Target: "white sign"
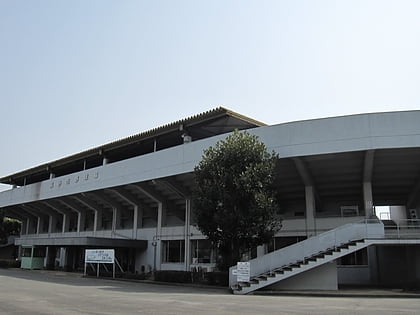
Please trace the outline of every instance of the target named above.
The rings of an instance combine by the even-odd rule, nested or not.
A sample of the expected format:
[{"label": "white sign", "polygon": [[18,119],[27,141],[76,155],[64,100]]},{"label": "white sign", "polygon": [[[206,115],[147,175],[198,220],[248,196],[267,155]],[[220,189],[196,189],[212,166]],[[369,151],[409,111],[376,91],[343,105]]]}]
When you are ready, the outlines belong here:
[{"label": "white sign", "polygon": [[114,249],[102,249],[88,250],[88,248],[85,252],[85,263],[109,263],[113,264],[114,262],[115,253]]},{"label": "white sign", "polygon": [[237,265],[237,281],[240,282],[249,282],[250,280],[250,263],[248,262],[238,262]]}]

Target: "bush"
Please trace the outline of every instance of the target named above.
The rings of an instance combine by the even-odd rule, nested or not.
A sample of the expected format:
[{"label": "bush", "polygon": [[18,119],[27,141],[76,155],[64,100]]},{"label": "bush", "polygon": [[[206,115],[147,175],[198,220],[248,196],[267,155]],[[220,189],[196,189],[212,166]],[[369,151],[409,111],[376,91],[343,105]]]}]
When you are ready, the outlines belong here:
[{"label": "bush", "polygon": [[181,271],[156,271],[155,274],[155,281],[169,282],[184,283],[191,283],[192,281],[192,277],[191,272]]},{"label": "bush", "polygon": [[227,286],[229,285],[229,281],[228,272],[208,272],[210,273],[205,273],[204,276],[206,280],[206,284],[210,285]]},{"label": "bush", "polygon": [[0,259],[0,268],[20,268],[20,261],[11,259]]}]

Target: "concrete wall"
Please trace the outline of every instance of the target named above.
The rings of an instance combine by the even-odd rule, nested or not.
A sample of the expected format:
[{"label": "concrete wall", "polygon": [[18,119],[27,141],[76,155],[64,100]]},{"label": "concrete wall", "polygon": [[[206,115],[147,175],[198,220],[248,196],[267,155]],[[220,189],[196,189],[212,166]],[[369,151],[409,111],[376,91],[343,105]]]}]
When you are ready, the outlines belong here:
[{"label": "concrete wall", "polygon": [[406,220],[407,218],[407,211],[405,206],[390,206],[390,219],[395,221]]},{"label": "concrete wall", "polygon": [[[269,149],[278,152],[280,157],[289,157],[385,148],[420,147],[420,111],[405,112],[383,113],[358,115],[303,121],[251,129],[250,132],[259,136]],[[33,184],[8,190],[0,193],[0,207],[68,195],[165,177],[193,171],[195,165],[201,160],[203,149],[215,144],[218,140],[226,138],[225,134],[205,139],[125,160],[82,171]]]},{"label": "concrete wall", "polygon": [[371,284],[371,279],[369,266],[337,266],[338,281],[338,285],[367,285]]},{"label": "concrete wall", "polygon": [[331,262],[333,263],[328,263],[290,278],[268,287],[264,290],[329,290],[338,290],[337,273],[337,266],[335,262]]}]

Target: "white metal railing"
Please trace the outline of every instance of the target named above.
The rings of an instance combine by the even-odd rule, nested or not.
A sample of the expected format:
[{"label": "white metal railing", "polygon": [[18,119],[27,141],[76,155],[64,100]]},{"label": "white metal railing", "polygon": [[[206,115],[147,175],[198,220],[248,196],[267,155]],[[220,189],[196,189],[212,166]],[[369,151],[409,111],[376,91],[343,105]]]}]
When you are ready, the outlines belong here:
[{"label": "white metal railing", "polygon": [[420,238],[420,219],[399,219],[397,220],[388,220],[384,223],[385,227],[385,234],[386,238]]},{"label": "white metal railing", "polygon": [[[370,219],[359,222],[347,224],[297,243],[270,253],[260,257],[250,260],[250,274],[251,278],[260,274],[271,271],[276,268],[293,263],[314,255],[329,248],[332,248],[354,240],[373,238],[384,238],[384,226],[381,221],[375,219],[369,220]],[[232,266],[229,271],[229,282],[231,286],[236,283],[236,276],[232,274],[236,266]]]}]

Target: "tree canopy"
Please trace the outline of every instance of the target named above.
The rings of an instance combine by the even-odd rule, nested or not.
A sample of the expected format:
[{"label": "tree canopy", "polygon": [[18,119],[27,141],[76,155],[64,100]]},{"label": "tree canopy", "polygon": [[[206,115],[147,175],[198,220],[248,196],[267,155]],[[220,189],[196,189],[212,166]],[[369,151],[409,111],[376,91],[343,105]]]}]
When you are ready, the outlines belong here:
[{"label": "tree canopy", "polygon": [[3,212],[0,208],[0,244],[6,243],[9,236],[12,235],[19,235],[20,231],[20,222],[16,220],[5,217]]},{"label": "tree canopy", "polygon": [[195,174],[196,188],[193,196],[194,212],[197,227],[218,249],[223,259],[217,263],[221,269],[226,269],[240,260],[241,254],[257,246],[267,242],[282,225],[278,215],[278,208],[275,197],[276,193],[273,185],[274,179],[274,170],[277,156],[274,152],[269,153],[264,143],[260,142],[256,136],[244,131],[236,131],[224,140],[218,141],[214,147],[210,147],[204,151],[203,158],[195,168]]}]

